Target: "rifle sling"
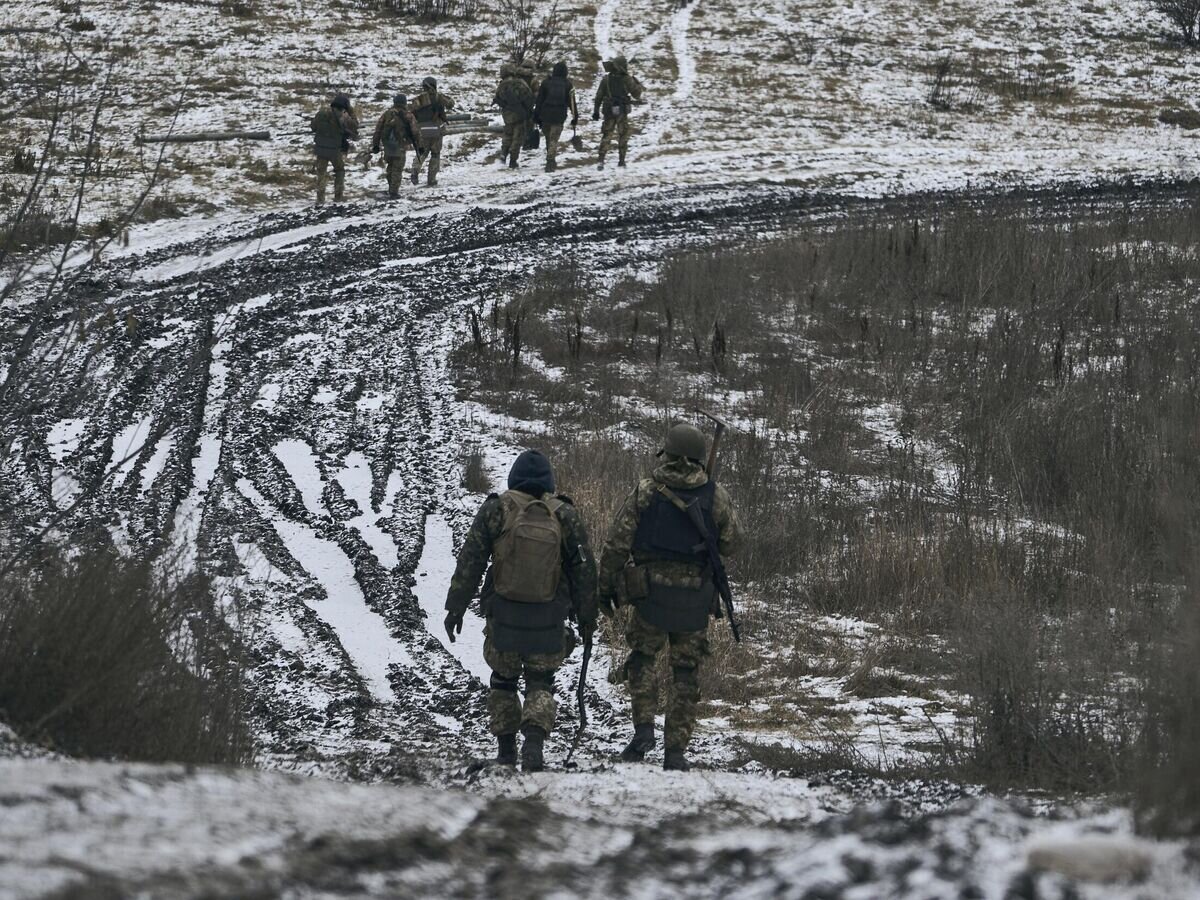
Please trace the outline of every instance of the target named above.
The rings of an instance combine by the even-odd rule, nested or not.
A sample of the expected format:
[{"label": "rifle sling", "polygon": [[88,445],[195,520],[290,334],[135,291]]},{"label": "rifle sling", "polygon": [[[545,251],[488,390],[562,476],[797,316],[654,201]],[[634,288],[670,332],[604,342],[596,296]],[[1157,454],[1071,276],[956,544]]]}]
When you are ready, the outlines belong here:
[{"label": "rifle sling", "polygon": [[[691,516],[691,505],[687,503],[665,485],[660,483],[656,488],[669,502],[686,515],[700,534],[701,542],[693,547],[693,552],[708,552],[709,533],[704,523],[703,516]],[[714,563],[710,561],[710,567]]]}]

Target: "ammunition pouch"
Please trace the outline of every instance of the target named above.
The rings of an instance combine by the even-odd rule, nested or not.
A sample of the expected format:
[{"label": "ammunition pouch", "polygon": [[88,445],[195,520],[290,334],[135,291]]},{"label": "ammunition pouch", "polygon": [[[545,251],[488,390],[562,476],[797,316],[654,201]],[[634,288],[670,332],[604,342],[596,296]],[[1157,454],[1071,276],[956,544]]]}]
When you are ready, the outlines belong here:
[{"label": "ammunition pouch", "polygon": [[623,570],[623,584],[624,590],[622,598],[625,602],[633,603],[648,598],[650,589],[649,578],[649,571],[647,566],[626,566]]},{"label": "ammunition pouch", "polygon": [[698,576],[671,584],[659,583],[651,573],[648,579],[648,592],[646,597],[632,601],[639,614],[649,624],[668,632],[689,632],[706,630],[712,610],[716,589],[712,581]]},{"label": "ammunition pouch", "polygon": [[628,99],[610,97],[605,100],[604,113],[607,118],[619,118],[628,114],[630,110],[630,104]]},{"label": "ammunition pouch", "polygon": [[556,599],[549,602],[536,604],[511,601],[494,593],[487,602],[487,613],[491,637],[496,650],[502,652],[513,652],[525,655],[562,653],[565,648],[565,622],[567,618],[569,603]]}]

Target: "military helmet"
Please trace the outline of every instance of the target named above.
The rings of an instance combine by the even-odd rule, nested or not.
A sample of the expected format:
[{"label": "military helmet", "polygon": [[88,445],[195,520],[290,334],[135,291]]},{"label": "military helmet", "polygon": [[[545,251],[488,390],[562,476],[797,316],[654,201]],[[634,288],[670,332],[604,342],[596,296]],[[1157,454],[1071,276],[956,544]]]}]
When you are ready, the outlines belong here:
[{"label": "military helmet", "polygon": [[624,55],[618,55],[610,61],[611,70],[623,74],[628,72],[628,61]]},{"label": "military helmet", "polygon": [[514,74],[515,68],[511,62],[503,62],[500,68],[500,78],[508,78]]},{"label": "military helmet", "polygon": [[349,111],[351,108],[351,101],[349,96],[344,93],[336,93],[331,102],[331,106]]},{"label": "military helmet", "polygon": [[660,454],[665,453],[688,458],[699,462],[703,460],[706,455],[707,450],[705,437],[698,427],[682,422],[674,424],[668,431],[665,442]]},{"label": "military helmet", "polygon": [[407,105],[408,99],[405,94],[396,94],[393,98],[394,105],[398,107],[403,107]]},{"label": "military helmet", "polygon": [[422,80],[422,88],[427,91],[435,91],[437,88],[437,84],[436,79],[432,76],[428,76]]}]

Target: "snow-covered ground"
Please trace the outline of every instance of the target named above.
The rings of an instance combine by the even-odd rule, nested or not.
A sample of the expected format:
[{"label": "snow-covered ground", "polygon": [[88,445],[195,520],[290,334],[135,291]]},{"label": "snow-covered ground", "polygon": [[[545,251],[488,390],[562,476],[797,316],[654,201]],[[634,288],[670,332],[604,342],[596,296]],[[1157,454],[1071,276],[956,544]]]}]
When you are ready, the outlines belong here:
[{"label": "snow-covered ground", "polygon": [[[62,532],[96,521],[120,520],[130,551],[168,533],[190,560],[218,577],[264,627],[254,633],[260,767],[319,777],[296,781],[263,772],[189,774],[180,770],[46,761],[0,764],[0,832],[15,852],[0,853],[11,895],[25,896],[69,879],[141,887],[152,895],[195,896],[207,887],[234,897],[264,883],[290,886],[290,896],[321,896],[328,886],[303,860],[317,860],[361,895],[437,895],[466,880],[465,895],[517,896],[530,878],[546,891],[618,896],[803,894],[844,888],[844,895],[997,896],[1038,879],[1049,897],[1075,889],[1057,877],[1030,874],[1027,842],[1041,837],[1115,834],[1125,848],[1131,829],[1127,814],[1049,802],[1036,813],[956,786],[783,778],[746,759],[731,723],[718,714],[701,722],[694,748],[699,769],[685,776],[610,762],[628,733],[626,701],[608,682],[609,653],[598,653],[587,693],[592,719],[574,771],[560,768],[575,728],[573,704],[563,701],[549,752],[553,772],[531,778],[481,770],[474,761],[489,754],[478,620],[451,646],[441,633],[440,605],[453,565],[452,554],[481,498],[460,484],[463,453],[479,447],[488,481],[499,484],[528,424],[497,417],[457,392],[448,357],[465,332],[465,310],[522,289],[569,234],[576,260],[607,277],[642,271],[674,249],[775,231],[852,209],[782,188],[678,192],[620,203],[457,210],[400,220],[378,215],[370,206],[238,220],[174,244],[162,240],[129,249],[91,273],[120,308],[137,311],[138,330],[114,330],[101,352],[105,392],[82,400],[64,393],[20,442],[3,478],[33,525],[57,505],[57,485],[108,471],[103,487],[59,525]],[[868,737],[894,754],[922,713],[915,701],[898,697],[899,713],[842,696],[837,679],[809,679],[802,688],[843,704]],[[1134,868],[1150,865],[1150,894],[1128,886],[1084,888],[1098,896],[1188,896],[1183,851],[1176,845],[1135,845]],[[867,624],[831,619],[817,625],[852,643],[870,638]],[[761,743],[800,747],[804,737],[784,728],[745,735]],[[322,777],[375,781],[422,780],[424,788],[348,787]],[[126,460],[120,444],[132,431],[163,435]],[[557,684],[564,701],[578,674],[578,653],[564,667]],[[214,350],[202,365],[178,365],[209,344]],[[495,834],[533,836],[512,851]],[[147,366],[164,374],[153,382],[134,377]],[[900,802],[854,811],[873,798]]]},{"label": "snow-covered ground", "polygon": [[964,801],[932,811],[921,811],[918,797],[856,805],[842,790],[808,781],[723,773],[700,776],[652,772],[628,766],[576,774],[515,777],[486,772],[465,790],[411,785],[353,785],[273,773],[104,764],[0,761],[0,899],[51,896],[246,897],[700,897],[991,898],[1030,897],[1182,898],[1196,895],[1183,846],[1133,839],[1123,814],[1081,810],[1053,819],[1034,815],[1028,808],[995,800]]},{"label": "snow-covered ground", "polygon": [[[494,486],[536,423],[497,416],[456,390],[448,361],[469,308],[505,299],[569,254],[603,283],[648,275],[670,251],[762,236],[854,209],[842,196],[1027,180],[1040,183],[1196,173],[1191,133],[1158,123],[1159,109],[1190,108],[1196,61],[1159,38],[1156,24],[1126,2],[819,2],[808,0],[565,3],[565,45],[586,111],[601,57],[624,51],[648,87],[629,170],[596,172],[592,153],[566,153],[555,177],[540,173],[540,158],[514,175],[488,164],[483,139],[449,138],[441,188],[409,189],[400,205],[378,203],[380,171],[351,170],[348,206],[311,211],[306,130],[306,118],[334,88],[353,91],[369,128],[392,94],[433,73],[464,110],[486,112],[500,58],[493,21],[432,24],[384,17],[328,0],[263,3],[247,18],[198,2],[83,2],[78,15],[96,26],[73,38],[93,66],[111,55],[123,101],[106,112],[107,192],[84,216],[93,223],[121,206],[143,176],[130,133],[165,129],[186,83],[178,130],[268,126],[273,143],[171,148],[158,215],[186,214],[140,226],[91,270],[86,287],[137,325],[100,330],[95,392],[51,398],[0,479],[31,529],[101,476],[103,487],[68,516],[59,531],[105,522],[131,552],[168,537],[186,563],[204,568],[254,614],[261,769],[223,772],[37,760],[0,762],[0,896],[35,896],[75,882],[122,895],[326,896],[336,891],[379,896],[1031,896],[1194,897],[1197,881],[1180,846],[1133,843],[1127,813],[1049,803],[1031,810],[956,787],[883,785],[780,777],[744,760],[729,722],[717,715],[700,724],[697,771],[685,776],[609,763],[628,731],[625,700],[606,680],[610,656],[598,653],[588,693],[594,716],[575,771],[511,778],[471,763],[489,752],[479,619],[451,646],[441,631],[441,606],[457,546],[481,498],[460,484],[463,452],[478,447]],[[842,707],[864,736],[890,753],[929,736],[925,712],[945,728],[951,713],[904,696],[864,702],[843,695],[839,679],[811,677],[798,687]],[[0,63],[15,111],[4,119],[19,143],[39,146],[27,52],[56,38],[0,34]],[[1078,838],[1071,857],[1131,858],[1116,887],[1032,875],[1030,849]],[[57,22],[59,3],[19,0],[0,5],[0,29]],[[960,62],[947,110],[928,104],[930,68],[947,52]],[[865,622],[812,621],[851,644],[869,639]],[[575,728],[567,701],[549,753],[557,768]],[[782,726],[746,736],[757,743],[799,746],[808,738]],[[405,781],[417,772],[423,786],[349,785],[326,778]],[[41,755],[0,732],[0,757]],[[576,654],[557,682],[564,702],[579,670]],[[0,196],[11,202],[24,176],[3,171]],[[1013,93],[1029,71],[1054,85]],[[881,409],[867,423],[882,435],[893,425]],[[598,131],[585,117],[583,136],[594,149]]]},{"label": "snow-covered ground", "polygon": [[[585,154],[564,150],[559,173],[542,174],[539,150],[517,175],[488,162],[494,140],[475,135],[448,138],[441,186],[436,190],[404,188],[406,199],[391,215],[463,202],[478,204],[607,199],[615,194],[666,185],[763,182],[875,195],[1019,180],[1038,183],[1145,175],[1192,177],[1198,170],[1195,132],[1159,121],[1162,112],[1194,112],[1195,55],[1166,38],[1165,24],[1138,2],[1073,0],[1051,4],[1004,0],[832,2],[828,0],[695,0],[682,6],[657,0],[564,0],[559,52],[571,65],[581,102]],[[94,222],[136,194],[161,145],[134,145],[134,133],[270,128],[273,141],[169,146],[156,216],[297,206],[313,195],[306,121],[333,90],[349,90],[356,99],[366,135],[396,90],[414,94],[422,77],[432,73],[462,111],[495,116],[490,103],[501,58],[500,27],[483,2],[478,20],[434,23],[386,16],[333,0],[252,2],[247,17],[220,11],[217,3],[83,0],[78,16],[64,14],[53,0],[15,0],[0,7],[0,28],[58,26],[93,73],[111,68],[118,98],[104,112],[105,189],[85,217]],[[646,104],[636,111],[631,168],[594,171],[598,126],[589,116],[601,58],[624,52],[647,87]],[[0,34],[0,59],[15,107],[5,118],[17,144],[37,150],[43,127],[30,55],[39,47],[54,59],[60,36]],[[351,199],[381,195],[381,169],[363,170],[356,162],[349,173]],[[952,59],[943,103],[928,102],[938,61]],[[11,203],[25,176],[7,172],[2,195]],[[97,91],[102,78],[80,77],[82,95]],[[82,20],[95,28],[75,33],[67,25]]]}]

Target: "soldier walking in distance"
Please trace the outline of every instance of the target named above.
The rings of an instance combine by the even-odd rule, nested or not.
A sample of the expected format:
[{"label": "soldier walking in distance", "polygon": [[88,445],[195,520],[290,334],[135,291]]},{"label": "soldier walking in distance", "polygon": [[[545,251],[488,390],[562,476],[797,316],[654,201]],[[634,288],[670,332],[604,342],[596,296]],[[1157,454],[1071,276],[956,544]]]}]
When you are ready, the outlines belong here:
[{"label": "soldier walking in distance", "polygon": [[553,68],[551,76],[541,83],[536,97],[535,108],[535,120],[543,129],[546,142],[546,172],[554,172],[557,167],[556,158],[558,145],[568,114],[570,114],[573,128],[578,125],[578,111],[574,87],[568,76],[568,69],[565,62],[559,61]]},{"label": "soldier walking in distance", "polygon": [[450,98],[439,92],[436,80],[432,77],[426,77],[422,83],[422,92],[412,101],[411,110],[419,126],[420,148],[416,154],[410,179],[412,184],[418,184],[421,167],[427,157],[429,161],[427,185],[435,187],[440,166],[440,158],[444,133],[443,129],[447,123],[447,113],[455,107]]},{"label": "soldier walking in distance", "polygon": [[[556,494],[552,468],[546,457],[535,449],[523,452],[512,465],[505,494],[491,494],[478,511],[461,550],[447,598],[445,626],[451,642],[461,630],[465,613],[482,577],[481,608],[486,619],[484,657],[492,671],[488,701],[491,731],[498,739],[498,764],[516,765],[516,735],[519,729],[524,737],[520,762],[525,772],[544,769],[543,742],[554,727],[557,707],[554,695],[554,674],[574,647],[564,622],[572,616],[587,637],[596,626],[595,567],[583,523],[568,497]],[[524,705],[518,697],[519,681],[524,676]]]},{"label": "soldier walking in distance", "polygon": [[504,122],[504,130],[500,153],[501,162],[507,161],[510,169],[518,169],[518,160],[534,111],[534,95],[525,79],[521,77],[519,69],[513,63],[505,63],[501,68],[501,79],[493,99],[493,104],[500,107]]},{"label": "soldier walking in distance", "polygon": [[599,148],[599,168],[604,169],[605,159],[615,134],[617,139],[619,155],[618,166],[625,167],[631,128],[629,116],[631,103],[641,99],[643,91],[641,83],[629,73],[628,62],[622,54],[602,64],[606,73],[601,81],[594,99],[593,120],[599,120],[603,114],[601,138]]},{"label": "soldier walking in distance", "polygon": [[666,648],[672,673],[672,692],[666,712],[664,770],[688,770],[686,753],[693,731],[700,697],[699,670],[709,653],[707,631],[710,617],[719,610],[711,566],[699,530],[682,508],[697,501],[709,534],[716,535],[721,556],[732,552],[740,536],[740,524],[725,489],[709,479],[701,461],[706,457],[706,441],[700,429],[681,422],[670,429],[660,456],[664,461],[649,477],[640,481],[616,515],[601,554],[598,589],[600,610],[610,617],[621,602],[632,605],[625,635],[631,651],[622,670],[631,695],[634,735],[622,754],[624,761],[641,761],[654,746],[657,693],[654,674],[657,655]]},{"label": "soldier walking in distance", "polygon": [[385,156],[388,190],[390,198],[397,198],[403,178],[407,152],[410,148],[415,150],[419,144],[418,123],[408,108],[407,96],[398,94],[393,97],[393,106],[384,112],[377,124],[373,137],[371,153],[379,153],[382,147]]},{"label": "soldier walking in distance", "polygon": [[345,169],[345,154],[350,150],[350,141],[358,137],[358,122],[352,110],[349,96],[339,92],[333,98],[329,106],[322,108],[313,118],[310,125],[314,138],[314,152],[317,158],[316,179],[317,205],[325,203],[329,166],[333,167],[335,180],[334,189],[334,202],[342,202],[344,195]]}]

